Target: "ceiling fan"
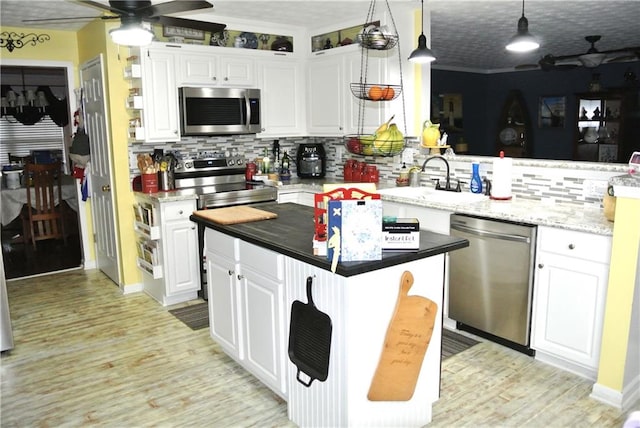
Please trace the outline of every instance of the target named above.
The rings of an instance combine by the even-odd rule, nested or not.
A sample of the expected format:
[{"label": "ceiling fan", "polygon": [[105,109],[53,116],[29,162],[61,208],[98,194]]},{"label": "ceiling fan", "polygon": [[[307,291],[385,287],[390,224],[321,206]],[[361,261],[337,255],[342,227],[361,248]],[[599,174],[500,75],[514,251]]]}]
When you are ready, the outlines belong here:
[{"label": "ceiling fan", "polygon": [[[187,28],[215,33],[222,32],[227,25],[223,24],[165,16],[164,15],[210,8],[214,6],[206,0],[179,0],[153,4],[148,0],[110,0],[109,5],[89,0],[80,0],[79,3],[115,14],[100,17],[105,20],[120,19],[122,27],[110,31],[112,37],[116,43],[128,45],[140,45],[150,43],[153,36],[153,32],[143,27],[143,22],[156,23],[167,26]],[[36,22],[67,21],[79,19],[95,19],[95,17],[75,17],[73,18],[49,18],[25,20],[22,22]],[[145,40],[138,43],[133,40],[130,32],[124,36],[118,31],[127,31],[142,34]]]},{"label": "ceiling fan", "polygon": [[579,54],[556,56],[548,54],[541,58],[537,64],[522,64],[514,67],[519,70],[537,68],[539,68],[544,71],[561,70],[567,70],[582,66],[589,68],[593,68],[597,67],[603,63],[619,62],[640,59],[640,46],[600,51],[595,47],[595,43],[602,39],[600,35],[585,36],[585,40],[592,45],[587,52]]}]

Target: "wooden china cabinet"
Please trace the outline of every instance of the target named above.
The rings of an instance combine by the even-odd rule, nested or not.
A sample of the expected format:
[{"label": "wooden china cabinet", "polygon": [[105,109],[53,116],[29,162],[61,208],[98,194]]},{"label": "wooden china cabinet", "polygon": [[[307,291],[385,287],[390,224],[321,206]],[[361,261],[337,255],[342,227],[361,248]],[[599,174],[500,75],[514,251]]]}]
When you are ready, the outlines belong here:
[{"label": "wooden china cabinet", "polygon": [[532,134],[530,117],[522,93],[518,90],[511,90],[508,95],[502,109],[499,121],[498,132],[496,140],[496,156],[500,151],[504,151],[505,156],[518,158],[527,157],[531,157],[531,138]]},{"label": "wooden china cabinet", "polygon": [[626,162],[634,150],[640,150],[640,125],[638,105],[638,88],[617,88],[605,91],[580,93],[576,94],[576,108],[577,112],[574,145],[574,160],[604,162]]}]

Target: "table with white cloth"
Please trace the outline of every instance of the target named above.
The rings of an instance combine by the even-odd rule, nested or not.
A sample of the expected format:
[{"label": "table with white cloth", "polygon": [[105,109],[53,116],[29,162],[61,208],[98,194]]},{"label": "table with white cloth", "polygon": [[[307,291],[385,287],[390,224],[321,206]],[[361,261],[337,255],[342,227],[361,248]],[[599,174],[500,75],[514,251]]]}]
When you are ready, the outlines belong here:
[{"label": "table with white cloth", "polygon": [[[9,189],[4,187],[0,190],[1,204],[0,208],[1,216],[1,222],[2,226],[6,226],[19,216],[23,206],[27,203],[26,187],[22,187],[15,189]],[[75,179],[71,176],[64,175],[62,181],[62,198],[70,208],[77,212],[78,208],[78,204]],[[55,189],[55,204],[59,206],[59,201],[57,189]],[[35,192],[33,188],[30,188],[32,198],[35,198]]]}]

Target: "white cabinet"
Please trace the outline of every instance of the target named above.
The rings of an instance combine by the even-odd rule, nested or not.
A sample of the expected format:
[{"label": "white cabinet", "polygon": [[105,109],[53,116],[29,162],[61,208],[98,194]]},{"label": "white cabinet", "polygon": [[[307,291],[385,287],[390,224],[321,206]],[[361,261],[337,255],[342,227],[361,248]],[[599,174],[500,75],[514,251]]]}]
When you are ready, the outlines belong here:
[{"label": "white cabinet", "polygon": [[287,338],[286,315],[284,304],[284,256],[207,228],[205,232],[205,241],[209,295],[210,331],[212,338],[218,342],[229,355],[278,394],[286,399],[286,342]]},{"label": "white cabinet", "polygon": [[263,137],[275,136],[280,137],[304,135],[304,129],[306,106],[304,92],[304,84],[303,67],[299,60],[285,57],[281,58],[275,57],[273,59],[261,61],[258,67],[260,79],[259,85],[261,92],[262,133],[258,136]]},{"label": "white cabinet", "polygon": [[224,55],[202,54],[191,52],[186,52],[179,55],[178,66],[178,76],[177,80],[178,86],[199,85],[230,87],[238,86],[245,87],[255,87],[256,83],[255,61],[251,58],[235,55]]},{"label": "white cabinet", "polygon": [[339,55],[328,55],[313,58],[309,61],[307,83],[308,105],[309,110],[307,117],[309,135],[344,135],[342,121],[343,115],[342,100],[343,92],[347,89],[344,82],[342,63],[343,58]]},{"label": "white cabinet", "polygon": [[597,374],[606,295],[607,289],[611,243],[611,237],[539,226],[538,236],[534,290],[532,331],[532,346],[536,351],[536,358],[594,380]]},{"label": "white cabinet", "polygon": [[167,142],[180,140],[177,91],[175,66],[176,48],[168,47],[141,48],[142,85],[143,101],[143,121],[145,129],[145,142]]},{"label": "white cabinet", "polygon": [[136,195],[136,219],[134,227],[138,236],[138,265],[143,272],[144,291],[165,306],[196,299],[200,284],[198,261],[197,227],[188,218],[196,208],[196,200],[161,202],[148,197]]},{"label": "white cabinet", "polygon": [[368,60],[363,60],[361,51],[348,48],[340,48],[346,50],[339,53],[327,52],[319,52],[309,60],[308,77],[308,130],[311,135],[340,135],[363,133],[372,133],[386,120],[385,116],[389,110],[385,101],[377,101],[361,100],[353,95],[350,85],[354,83],[361,83],[361,71],[364,66],[366,70],[362,83],[373,84],[389,84],[389,74],[387,68],[387,51],[369,53]]}]

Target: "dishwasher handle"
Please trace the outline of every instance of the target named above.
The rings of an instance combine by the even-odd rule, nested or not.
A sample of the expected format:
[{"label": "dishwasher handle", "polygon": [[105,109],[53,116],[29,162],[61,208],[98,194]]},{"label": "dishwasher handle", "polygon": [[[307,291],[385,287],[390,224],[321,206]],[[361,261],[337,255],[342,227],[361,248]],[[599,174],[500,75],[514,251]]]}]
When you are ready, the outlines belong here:
[{"label": "dishwasher handle", "polygon": [[528,236],[510,234],[494,232],[483,230],[478,229],[456,223],[451,223],[450,227],[451,229],[479,236],[496,239],[512,241],[530,243],[532,239]]}]

